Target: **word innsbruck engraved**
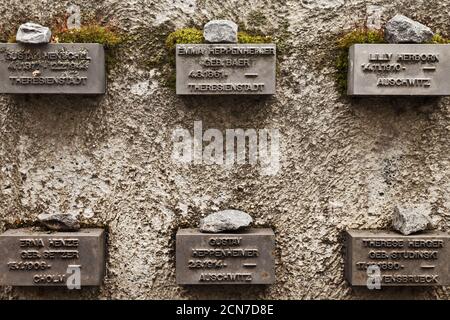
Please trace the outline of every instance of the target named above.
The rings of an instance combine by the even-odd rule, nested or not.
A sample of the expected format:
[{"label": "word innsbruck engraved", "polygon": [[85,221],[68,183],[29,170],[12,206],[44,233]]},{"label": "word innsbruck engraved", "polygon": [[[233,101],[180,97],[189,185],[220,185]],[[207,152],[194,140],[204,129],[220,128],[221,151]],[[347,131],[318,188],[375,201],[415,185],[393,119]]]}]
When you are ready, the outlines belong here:
[{"label": "word innsbruck engraved", "polygon": [[407,95],[430,96],[441,96],[450,95],[450,83],[447,78],[450,73],[450,45],[400,44],[357,44],[350,48],[349,60],[348,95]]},{"label": "word innsbruck engraved", "polygon": [[275,93],[275,74],[276,48],[275,44],[178,44],[176,48],[176,90],[179,95],[215,95],[239,94],[266,95]]}]

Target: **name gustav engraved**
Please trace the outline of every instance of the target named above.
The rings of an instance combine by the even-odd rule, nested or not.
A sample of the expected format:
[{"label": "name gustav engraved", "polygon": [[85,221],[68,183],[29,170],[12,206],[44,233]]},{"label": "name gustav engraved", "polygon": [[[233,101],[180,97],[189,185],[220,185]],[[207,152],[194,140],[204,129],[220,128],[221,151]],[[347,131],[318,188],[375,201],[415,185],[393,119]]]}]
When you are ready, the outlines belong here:
[{"label": "name gustav engraved", "polygon": [[105,87],[104,54],[103,47],[98,44],[51,44],[40,46],[30,46],[19,44],[0,44],[0,89],[2,93],[58,93],[81,94],[97,94],[104,93]]},{"label": "name gustav engraved", "polygon": [[182,284],[234,283],[249,284],[254,283],[265,284],[272,283],[274,279],[273,254],[274,236],[272,231],[268,229],[253,229],[248,232],[237,235],[228,234],[220,235],[205,234],[192,229],[181,229],[177,234],[177,283]]},{"label": "name gustav engraved", "polygon": [[275,74],[276,46],[273,44],[240,44],[206,45],[199,44],[195,45],[177,45],[176,50],[177,76],[177,94],[275,94]]},{"label": "name gustav engraved", "polygon": [[350,50],[349,86],[348,94],[354,95],[450,95],[450,86],[448,82],[448,73],[450,69],[450,45],[416,45],[410,44],[388,45],[354,45]]},{"label": "name gustav engraved", "polygon": [[377,266],[380,271],[380,280],[381,286],[410,285],[444,285],[449,284],[447,261],[450,252],[449,235],[442,233],[434,233],[430,232],[420,235],[403,236],[390,232],[350,230],[347,234],[347,264],[346,269],[347,279],[354,285],[366,285],[368,277],[367,271],[369,266]]}]

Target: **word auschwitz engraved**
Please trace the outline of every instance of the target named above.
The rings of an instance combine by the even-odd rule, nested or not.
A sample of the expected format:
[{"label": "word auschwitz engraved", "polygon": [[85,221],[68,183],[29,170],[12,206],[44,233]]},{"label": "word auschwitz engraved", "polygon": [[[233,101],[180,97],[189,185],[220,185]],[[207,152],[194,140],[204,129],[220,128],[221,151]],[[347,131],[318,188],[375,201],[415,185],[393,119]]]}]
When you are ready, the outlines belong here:
[{"label": "word auschwitz engraved", "polygon": [[0,235],[0,285],[25,286],[66,286],[69,275],[68,270],[77,267],[80,271],[81,285],[89,286],[101,284],[104,271],[104,231],[100,229],[83,229],[78,232],[62,233],[31,232],[25,229],[17,229],[8,231]]},{"label": "word auschwitz engraved", "polygon": [[180,44],[176,46],[176,93],[181,95],[226,94],[256,94],[263,95],[275,93],[275,76],[276,46],[272,44]]},{"label": "word auschwitz engraved", "polygon": [[347,232],[346,277],[351,284],[357,286],[365,286],[367,282],[367,271],[370,266],[377,266],[380,271],[380,286],[427,286],[446,285],[450,284],[450,279],[448,274],[450,246],[450,237],[447,233],[429,232],[419,235],[402,236],[393,232],[369,231],[360,231],[352,230]]},{"label": "word auschwitz engraved", "polygon": [[0,93],[27,94],[31,93],[40,94],[103,94],[105,90],[105,78],[104,50],[101,44],[51,44],[35,46],[20,44],[0,44]]},{"label": "word auschwitz engraved", "polygon": [[274,245],[274,232],[269,229],[252,229],[243,233],[212,234],[202,233],[194,229],[180,229],[177,234],[176,261],[177,283],[182,284],[269,284],[274,282],[274,259],[273,255]]},{"label": "word auschwitz engraved", "polygon": [[446,78],[450,70],[450,45],[446,45],[386,44],[379,44],[364,45],[355,45],[350,48],[349,61],[348,94],[353,95],[439,95],[450,95],[450,85]]}]

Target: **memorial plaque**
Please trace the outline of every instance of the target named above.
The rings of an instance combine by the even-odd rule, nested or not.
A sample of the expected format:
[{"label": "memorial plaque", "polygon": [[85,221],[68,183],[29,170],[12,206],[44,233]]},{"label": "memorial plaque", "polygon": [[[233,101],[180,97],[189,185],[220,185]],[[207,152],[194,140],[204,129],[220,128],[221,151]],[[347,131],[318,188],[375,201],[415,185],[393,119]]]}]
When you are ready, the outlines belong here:
[{"label": "memorial plaque", "polygon": [[348,95],[378,95],[383,96],[392,95],[400,96],[404,95],[415,96],[441,96],[450,95],[450,45],[402,44],[355,44],[349,50]]},{"label": "memorial plaque", "polygon": [[394,232],[384,231],[369,231],[351,230],[347,232],[346,253],[346,279],[354,286],[366,286],[371,273],[366,269],[370,266],[377,266],[379,272],[378,277],[381,287],[386,286],[443,286],[450,285],[449,269],[450,239],[449,234],[440,232],[425,232],[420,234],[405,236]]},{"label": "memorial plaque", "polygon": [[276,50],[276,44],[178,44],[176,48],[176,92],[180,95],[269,95],[275,93]]},{"label": "memorial plaque", "polygon": [[100,44],[91,43],[75,44],[48,44],[38,45],[1,43],[0,48],[0,93],[19,94],[104,94],[106,85],[104,47]]},{"label": "memorial plaque", "polygon": [[80,273],[81,286],[100,286],[103,280],[105,267],[105,234],[103,229],[82,229],[76,232],[56,232],[34,231],[27,229],[11,229],[0,235],[0,285],[23,286],[66,286],[68,278],[74,273],[73,269],[78,269]]},{"label": "memorial plaque", "polygon": [[181,229],[177,232],[176,241],[176,269],[177,283],[183,285],[240,284],[271,284],[275,281],[274,262],[274,232],[270,229],[251,229],[247,231],[236,233],[202,233],[196,229]]}]

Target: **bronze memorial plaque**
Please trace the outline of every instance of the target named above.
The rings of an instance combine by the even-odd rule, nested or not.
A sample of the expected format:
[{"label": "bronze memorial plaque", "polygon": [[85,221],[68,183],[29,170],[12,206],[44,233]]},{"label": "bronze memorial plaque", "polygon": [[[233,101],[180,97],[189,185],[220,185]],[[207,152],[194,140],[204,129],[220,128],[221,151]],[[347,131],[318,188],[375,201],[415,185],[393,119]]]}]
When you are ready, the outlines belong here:
[{"label": "bronze memorial plaque", "polygon": [[349,50],[348,95],[363,96],[375,95],[384,96],[443,96],[450,95],[450,83],[449,79],[450,69],[450,45],[444,44],[355,44]]},{"label": "bronze memorial plaque", "polygon": [[103,229],[82,229],[76,232],[61,232],[33,231],[29,229],[11,229],[0,235],[0,285],[23,286],[66,286],[68,278],[77,267],[79,270],[81,286],[100,286],[103,280],[105,267],[105,233]]},{"label": "bronze memorial plaque", "polygon": [[181,285],[234,284],[270,284],[275,281],[274,262],[275,235],[271,229],[251,229],[237,233],[203,233],[196,229],[181,229],[177,232],[176,241],[176,271],[177,283]]},{"label": "bronze memorial plaque", "polygon": [[405,236],[395,232],[383,231],[349,230],[346,235],[346,279],[354,286],[366,286],[370,277],[374,276],[367,270],[369,266],[375,266],[378,272],[380,286],[441,286],[450,285],[449,269],[450,237],[448,233],[428,231],[420,234]]},{"label": "bronze memorial plaque", "polygon": [[53,44],[34,45],[15,43],[1,43],[0,48],[0,93],[19,94],[104,94],[106,86],[104,47],[100,44],[93,43]]},{"label": "bronze memorial plaque", "polygon": [[275,93],[276,49],[276,44],[177,44],[176,49],[176,93],[180,95],[270,95]]}]

